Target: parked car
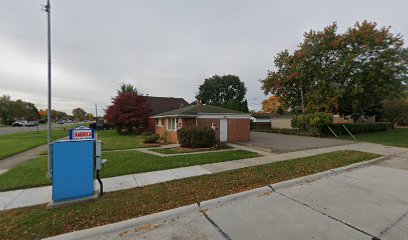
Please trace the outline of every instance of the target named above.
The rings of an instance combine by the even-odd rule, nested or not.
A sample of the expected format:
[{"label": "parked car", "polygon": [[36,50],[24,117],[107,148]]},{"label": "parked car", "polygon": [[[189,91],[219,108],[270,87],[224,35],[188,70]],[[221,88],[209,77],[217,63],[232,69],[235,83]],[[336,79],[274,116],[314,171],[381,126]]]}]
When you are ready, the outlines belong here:
[{"label": "parked car", "polygon": [[63,120],[59,120],[55,123],[60,124],[64,124],[66,122]]},{"label": "parked car", "polygon": [[26,120],[16,120],[16,121],[12,123],[12,127],[19,127],[26,126],[27,122]]},{"label": "parked car", "polygon": [[24,126],[35,126],[39,125],[39,122],[37,121],[30,121]]}]

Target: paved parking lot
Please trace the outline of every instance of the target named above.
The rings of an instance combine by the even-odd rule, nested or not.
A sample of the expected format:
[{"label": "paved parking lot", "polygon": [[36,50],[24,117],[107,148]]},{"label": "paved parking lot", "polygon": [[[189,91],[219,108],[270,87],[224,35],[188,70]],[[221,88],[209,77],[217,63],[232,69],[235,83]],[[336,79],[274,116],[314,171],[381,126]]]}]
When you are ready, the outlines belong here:
[{"label": "paved parking lot", "polygon": [[334,146],[349,144],[354,143],[351,141],[339,140],[331,138],[325,138],[311,137],[291,135],[270,133],[260,132],[251,132],[251,139],[249,143],[246,143],[246,145],[258,148],[269,149],[273,152],[280,153],[296,151],[308,149],[319,148]]},{"label": "paved parking lot", "polygon": [[366,240],[406,240],[408,235],[408,169],[408,153],[400,153],[395,157],[375,165],[340,173],[311,182],[305,181],[302,185],[298,185],[287,188],[280,188],[276,185],[259,189],[244,196],[213,200],[201,203],[199,207],[193,205],[176,210],[171,210],[163,215],[161,213],[137,219],[123,230],[117,231],[110,231],[110,227],[102,227],[92,239],[235,239],[279,239],[283,240],[302,239],[330,239],[341,240],[345,239]]}]

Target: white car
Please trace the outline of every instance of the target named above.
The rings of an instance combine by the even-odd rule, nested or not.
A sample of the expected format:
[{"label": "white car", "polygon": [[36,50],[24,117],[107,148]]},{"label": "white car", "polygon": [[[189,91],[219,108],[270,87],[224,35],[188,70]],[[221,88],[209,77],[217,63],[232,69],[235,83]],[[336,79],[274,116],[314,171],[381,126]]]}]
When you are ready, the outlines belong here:
[{"label": "white car", "polygon": [[12,123],[12,127],[20,127],[25,126],[27,125],[27,121],[25,120],[16,120],[16,121]]}]

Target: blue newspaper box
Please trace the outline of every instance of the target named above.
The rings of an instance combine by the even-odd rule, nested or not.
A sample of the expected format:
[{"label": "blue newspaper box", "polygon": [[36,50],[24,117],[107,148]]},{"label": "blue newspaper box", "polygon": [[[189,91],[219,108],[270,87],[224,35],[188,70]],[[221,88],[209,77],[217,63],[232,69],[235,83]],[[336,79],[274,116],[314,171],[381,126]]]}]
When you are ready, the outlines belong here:
[{"label": "blue newspaper box", "polygon": [[52,144],[53,181],[52,190],[52,199],[54,203],[56,203],[85,198],[90,197],[94,195],[95,145],[95,140],[69,140],[67,141],[57,141]]}]

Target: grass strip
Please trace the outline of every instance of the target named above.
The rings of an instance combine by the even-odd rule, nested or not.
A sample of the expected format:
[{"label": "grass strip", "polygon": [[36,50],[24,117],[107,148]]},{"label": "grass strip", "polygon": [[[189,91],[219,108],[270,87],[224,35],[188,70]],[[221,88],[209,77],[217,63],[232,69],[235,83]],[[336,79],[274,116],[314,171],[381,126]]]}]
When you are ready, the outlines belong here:
[{"label": "grass strip", "polygon": [[222,145],[220,146],[219,146],[211,148],[183,148],[179,147],[173,148],[161,148],[151,149],[151,151],[152,151],[163,154],[170,154],[187,153],[200,152],[215,151],[220,150],[231,149],[233,148],[227,145]]},{"label": "grass strip", "polygon": [[278,162],[208,175],[183,179],[126,190],[107,193],[101,198],[88,202],[56,209],[47,210],[45,205],[41,205],[4,211],[0,212],[0,239],[38,239],[64,233],[93,227],[125,220],[211,199],[264,186],[270,184],[300,177],[372,159],[380,155],[354,151],[339,151],[314,156]]},{"label": "grass strip", "polygon": [[[101,174],[102,178],[154,171],[204,164],[211,163],[229,161],[247,158],[251,158],[260,156],[256,153],[240,150],[235,151],[217,152],[177,156],[161,157],[136,151],[105,152],[102,154],[103,158],[108,159],[108,164],[102,169]],[[45,176],[47,168],[47,158],[42,156],[23,163],[8,171],[0,176],[0,191],[4,191],[50,185],[51,181],[47,180]]]}]

